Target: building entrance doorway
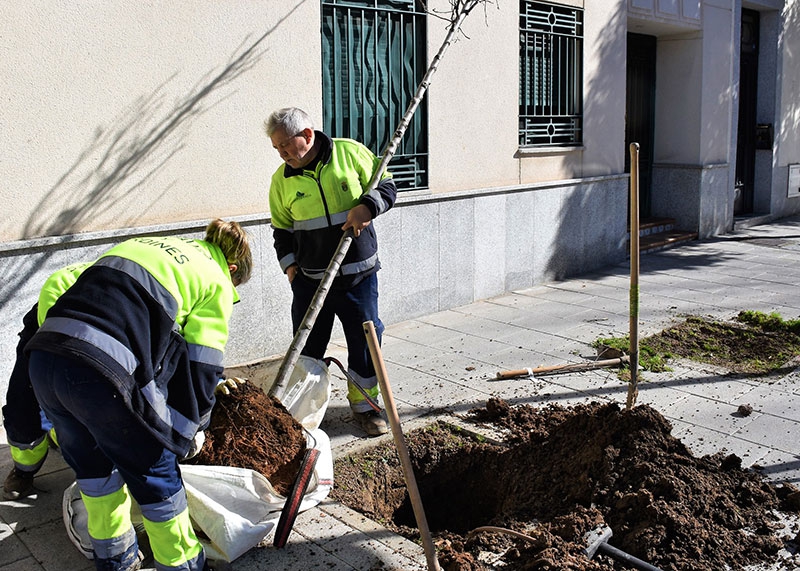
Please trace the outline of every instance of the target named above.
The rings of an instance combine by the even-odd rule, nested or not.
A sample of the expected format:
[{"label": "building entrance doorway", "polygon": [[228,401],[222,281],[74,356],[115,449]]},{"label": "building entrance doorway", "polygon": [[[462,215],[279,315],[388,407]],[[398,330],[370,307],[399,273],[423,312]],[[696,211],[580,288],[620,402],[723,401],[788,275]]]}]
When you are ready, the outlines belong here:
[{"label": "building entrance doorway", "polygon": [[753,202],[755,178],[755,161],[757,130],[757,91],[759,36],[759,13],[752,10],[742,9],[739,88],[739,106],[735,179],[734,216],[753,214]]},{"label": "building entrance doorway", "polygon": [[651,195],[654,139],[656,70],[656,37],[647,35],[627,33],[626,109],[625,134],[625,172],[630,172],[630,158],[629,145],[634,142],[639,143],[639,219],[651,217]]}]

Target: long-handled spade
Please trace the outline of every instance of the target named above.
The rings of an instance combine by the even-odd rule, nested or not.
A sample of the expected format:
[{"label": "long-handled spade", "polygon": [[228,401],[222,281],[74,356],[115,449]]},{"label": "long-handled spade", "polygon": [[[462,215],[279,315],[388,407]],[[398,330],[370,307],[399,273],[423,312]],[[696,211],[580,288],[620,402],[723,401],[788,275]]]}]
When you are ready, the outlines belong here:
[{"label": "long-handled spade", "polygon": [[372,321],[363,322],[363,327],[369,350],[386,407],[387,415],[398,454],[406,481],[409,497],[418,526],[428,566],[428,571],[441,571],[431,534],[425,514],[420,493],[416,481],[410,456],[403,434],[398,412],[396,408],[378,338]]},{"label": "long-handled spade", "polygon": [[631,567],[644,571],[662,571],[661,569],[635,557],[609,544],[608,541],[613,534],[612,529],[607,525],[601,525],[586,534],[587,547],[584,548],[584,552],[590,560],[597,552],[601,553],[623,563],[627,563]]}]

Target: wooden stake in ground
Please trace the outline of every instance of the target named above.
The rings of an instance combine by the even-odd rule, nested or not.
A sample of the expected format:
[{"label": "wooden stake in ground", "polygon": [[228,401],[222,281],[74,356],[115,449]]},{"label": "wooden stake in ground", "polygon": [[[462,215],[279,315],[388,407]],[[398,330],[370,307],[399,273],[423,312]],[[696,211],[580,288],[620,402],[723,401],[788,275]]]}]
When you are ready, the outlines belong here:
[{"label": "wooden stake in ground", "polygon": [[[269,394],[280,400],[284,395],[291,374],[311,331],[329,290],[353,239],[353,232],[347,231],[343,235],[298,329],[282,362]],[[371,179],[364,194],[368,194],[376,188],[406,131],[414,114],[430,84],[431,78],[437,70],[442,57],[457,35],[465,18],[477,5],[486,3],[487,0],[451,0],[452,11],[447,34],[437,53],[432,60],[398,126],[383,153],[382,158]]]},{"label": "wooden stake in ground", "polygon": [[372,361],[380,387],[392,433],[405,478],[410,500],[417,523],[427,561],[429,571],[441,571],[438,561],[417,485],[409,453],[406,446],[399,418],[391,390],[377,335],[372,321],[366,321],[363,325]]},{"label": "wooden stake in ground", "polygon": [[639,357],[638,334],[639,292],[639,170],[639,143],[630,143],[630,219],[630,293],[629,297],[630,313],[629,324],[630,360],[630,370],[631,376],[628,388],[626,407],[630,409],[634,406],[638,393],[638,369]]}]

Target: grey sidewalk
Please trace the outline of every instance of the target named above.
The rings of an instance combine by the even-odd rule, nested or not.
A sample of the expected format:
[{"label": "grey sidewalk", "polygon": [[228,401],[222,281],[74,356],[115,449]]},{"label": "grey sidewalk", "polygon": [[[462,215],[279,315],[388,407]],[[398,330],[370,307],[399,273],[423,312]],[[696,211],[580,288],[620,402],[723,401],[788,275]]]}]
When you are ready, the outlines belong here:
[{"label": "grey sidewalk", "polygon": [[[441,408],[456,414],[483,404],[492,395],[514,404],[573,403],[602,399],[625,403],[627,388],[612,371],[600,370],[512,380],[495,380],[497,371],[580,362],[594,353],[590,346],[597,337],[628,334],[629,268],[627,263],[577,278],[520,291],[386,327],[382,352],[405,432],[427,421],[425,415]],[[731,319],[741,310],[774,311],[787,319],[800,317],[800,218],[793,218],[641,257],[639,335],[652,334],[689,313]],[[679,363],[669,373],[646,374],[637,402],[650,404],[673,423],[673,431],[697,456],[723,450],[738,454],[746,467],[757,463],[771,480],[800,483],[800,371],[778,379],[733,378],[709,367]],[[279,551],[270,545],[254,548],[231,564],[236,571],[327,569],[331,570],[402,569],[427,569],[422,547],[403,539],[335,502],[328,501],[299,515],[287,546]],[[61,494],[74,477],[58,454],[51,454],[36,484],[43,490],[37,498],[18,502],[0,502],[0,571],[94,569],[68,541],[61,516]],[[349,417],[343,381],[336,382],[331,404],[322,428],[330,435],[335,457],[343,455],[362,445],[374,445],[376,440],[363,441]],[[4,477],[11,465],[4,441],[0,445],[0,472]],[[735,414],[740,404],[750,404],[755,412],[746,418]],[[343,357],[343,346],[331,346],[331,356]]]}]

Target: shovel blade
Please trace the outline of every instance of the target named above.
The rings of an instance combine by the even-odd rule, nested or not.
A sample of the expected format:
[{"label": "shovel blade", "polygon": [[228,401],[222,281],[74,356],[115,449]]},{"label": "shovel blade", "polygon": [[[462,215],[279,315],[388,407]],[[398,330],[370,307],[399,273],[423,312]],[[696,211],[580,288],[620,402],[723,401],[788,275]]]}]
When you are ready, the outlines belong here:
[{"label": "shovel blade", "polygon": [[593,558],[597,551],[603,543],[607,543],[614,533],[609,525],[600,525],[584,535],[586,546],[583,550],[586,555],[589,559]]}]

